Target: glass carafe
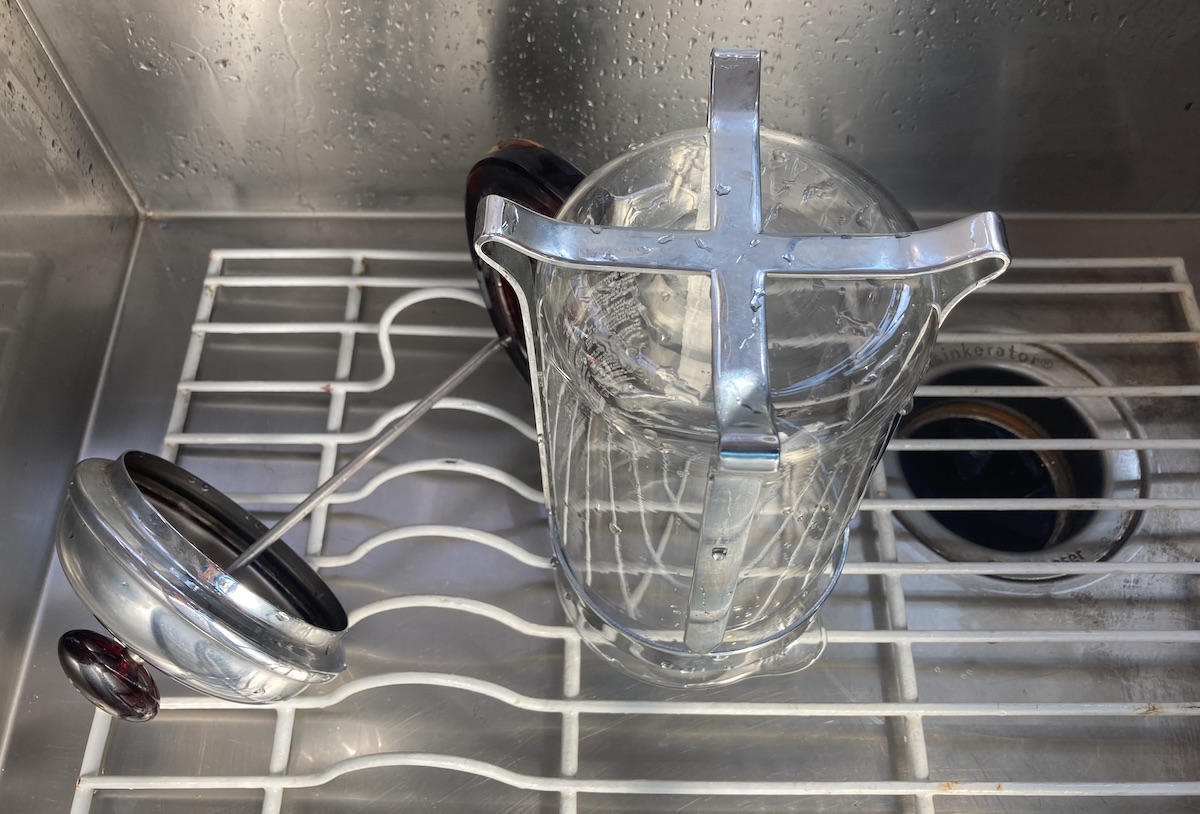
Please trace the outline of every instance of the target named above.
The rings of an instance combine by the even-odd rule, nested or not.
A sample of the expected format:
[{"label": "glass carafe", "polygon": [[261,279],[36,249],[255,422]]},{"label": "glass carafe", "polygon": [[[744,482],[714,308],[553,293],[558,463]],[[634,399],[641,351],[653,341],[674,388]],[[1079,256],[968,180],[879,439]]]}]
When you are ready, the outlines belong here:
[{"label": "glass carafe", "polygon": [[513,283],[524,314],[560,593],[567,614],[593,649],[635,676],[676,687],[726,683],[758,672],[788,672],[808,666],[824,647],[816,612],[833,586],[845,557],[847,530],[875,466],[928,363],[939,324],[957,300],[1003,271],[1008,262],[999,218],[990,212],[920,233],[902,207],[863,172],[809,141],[758,128],[758,52],[715,51],[709,128],[671,134],[630,151],[584,179],[553,220],[495,195],[480,204],[476,244],[482,257]]}]

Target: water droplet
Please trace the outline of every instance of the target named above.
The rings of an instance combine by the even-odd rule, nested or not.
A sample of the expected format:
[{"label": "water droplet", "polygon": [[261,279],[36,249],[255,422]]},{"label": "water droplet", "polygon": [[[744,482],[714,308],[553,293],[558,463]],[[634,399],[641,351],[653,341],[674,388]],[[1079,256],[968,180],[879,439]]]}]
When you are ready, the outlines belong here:
[{"label": "water droplet", "polygon": [[836,189],[836,182],[831,179],[808,184],[802,192],[800,204],[803,205],[808,203],[814,199],[822,199],[830,197]]},{"label": "water droplet", "polygon": [[715,188],[715,192],[717,196],[724,196],[728,195],[731,191],[730,186],[723,184],[718,184]]},{"label": "water droplet", "polygon": [[712,559],[716,561],[722,561],[728,556],[728,549],[723,547],[716,547],[711,550]]},{"label": "water droplet", "polygon": [[658,238],[657,242],[662,245],[665,245],[669,243],[674,239],[674,235],[668,234]]},{"label": "water droplet", "polygon": [[694,239],[695,244],[699,249],[710,252],[712,251],[711,247],[705,243],[702,239],[698,237]]},{"label": "water droplet", "polygon": [[620,526],[615,522],[609,522],[609,530],[614,534],[620,534],[622,530]]},{"label": "water droplet", "polygon": [[599,226],[591,226],[590,231],[594,234],[598,235],[603,232],[603,228]]}]

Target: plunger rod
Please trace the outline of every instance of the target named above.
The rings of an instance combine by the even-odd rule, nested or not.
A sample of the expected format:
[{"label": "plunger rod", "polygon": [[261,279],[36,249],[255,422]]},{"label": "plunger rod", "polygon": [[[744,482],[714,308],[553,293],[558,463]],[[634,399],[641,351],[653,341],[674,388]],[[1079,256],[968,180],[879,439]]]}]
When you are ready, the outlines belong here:
[{"label": "plunger rod", "polygon": [[293,509],[272,528],[236,558],[227,571],[231,574],[248,565],[299,523],[430,410],[497,351],[509,343],[509,339],[496,338],[490,342],[413,407],[386,427],[370,444]]}]

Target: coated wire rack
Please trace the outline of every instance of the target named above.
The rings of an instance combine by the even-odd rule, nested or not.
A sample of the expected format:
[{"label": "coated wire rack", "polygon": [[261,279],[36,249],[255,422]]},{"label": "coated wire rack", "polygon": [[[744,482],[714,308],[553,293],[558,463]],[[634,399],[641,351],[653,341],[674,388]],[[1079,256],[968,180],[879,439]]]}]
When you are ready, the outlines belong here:
[{"label": "coated wire rack", "polygon": [[[1023,259],[945,327],[938,344],[972,358],[1001,355],[1009,341],[1084,358],[1098,376],[1088,384],[922,386],[917,397],[1095,400],[1118,402],[1136,430],[1117,438],[895,439],[889,452],[1132,451],[1143,458],[1146,483],[1133,494],[1046,498],[1038,506],[1051,511],[1128,511],[1141,517],[1133,538],[1102,562],[1036,556],[1027,561],[948,561],[931,554],[896,517],[912,512],[1028,510],[1028,499],[897,496],[883,467],[876,473],[852,530],[851,559],[825,613],[828,653],[809,671],[694,693],[660,690],[627,681],[586,651],[556,610],[537,475],[535,431],[520,398],[496,399],[492,383],[441,402],[430,427],[310,517],[300,547],[350,606],[350,671],[340,681],[264,710],[186,694],[165,695],[159,720],[140,729],[97,712],[85,747],[72,812],[156,809],[189,801],[203,811],[393,810],[397,804],[481,811],[728,810],[998,811],[1005,810],[1180,811],[1200,806],[1200,629],[1197,625],[1198,542],[1181,519],[1200,509],[1194,475],[1200,437],[1194,424],[1200,316],[1182,261],[1174,258]],[[244,503],[266,514],[280,513],[333,473],[341,457],[415,402],[426,370],[431,383],[491,334],[465,254],[458,251],[213,250],[165,442],[165,456],[182,461]],[[235,746],[205,751],[186,771],[149,759],[140,734],[165,725],[182,741],[216,721]],[[220,752],[263,755],[239,763]]]}]

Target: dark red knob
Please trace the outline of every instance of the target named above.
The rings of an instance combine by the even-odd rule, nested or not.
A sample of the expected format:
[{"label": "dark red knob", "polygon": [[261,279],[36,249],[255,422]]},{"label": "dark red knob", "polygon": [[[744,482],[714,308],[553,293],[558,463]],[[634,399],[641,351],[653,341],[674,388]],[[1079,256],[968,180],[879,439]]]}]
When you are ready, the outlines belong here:
[{"label": "dark red knob", "polygon": [[105,635],[90,630],[73,630],[61,635],[58,644],[58,654],[61,666],[76,689],[95,706],[113,716],[123,720],[139,722],[151,720],[159,711],[159,694],[154,680],[144,665],[132,656],[127,648]]}]

